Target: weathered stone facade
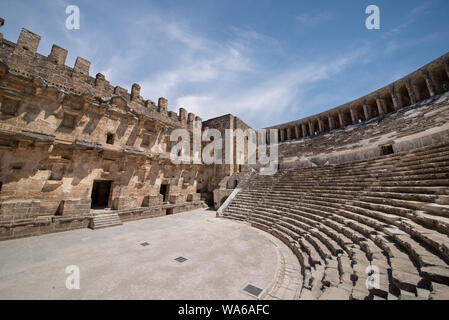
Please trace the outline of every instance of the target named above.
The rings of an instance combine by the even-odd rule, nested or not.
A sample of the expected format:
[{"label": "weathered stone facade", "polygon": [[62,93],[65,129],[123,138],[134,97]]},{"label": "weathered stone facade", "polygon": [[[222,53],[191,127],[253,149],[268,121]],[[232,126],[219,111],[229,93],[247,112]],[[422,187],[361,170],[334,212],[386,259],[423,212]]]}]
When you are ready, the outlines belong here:
[{"label": "weathered stone facade", "polygon": [[[227,201],[219,210],[217,215],[244,222],[271,234],[283,241],[296,255],[301,266],[300,274],[302,281],[298,299],[313,300],[345,299],[368,300],[448,300],[449,294],[449,93],[441,91],[430,96],[419,94],[413,104],[365,121],[354,121],[349,125],[329,131],[324,130],[312,136],[295,136],[280,129],[279,156],[279,171],[269,176],[254,174],[240,182],[231,202]],[[224,194],[229,188],[224,180],[218,194]]]},{"label": "weathered stone facade", "polygon": [[[182,212],[204,206],[205,199],[219,211],[219,216],[246,222],[281,239],[297,256],[300,266],[301,287],[298,299],[448,299],[449,295],[449,142],[449,53],[401,80],[353,102],[306,119],[274,127],[279,130],[279,171],[273,175],[260,175],[254,166],[237,164],[235,148],[232,164],[174,164],[170,159],[171,143],[168,138],[173,130],[183,128],[192,133],[197,116],[181,108],[178,113],[168,111],[168,100],[160,98],[157,104],[141,97],[139,84],[133,84],[130,94],[123,88],[111,86],[103,75],[89,76],[89,61],[78,57],[73,69],[64,65],[68,51],[54,45],[48,58],[37,53],[40,37],[24,29],[16,44],[0,37],[0,240],[88,227],[96,229],[128,221]],[[226,129],[249,129],[245,123],[231,114],[202,122],[203,129],[216,129],[224,138]],[[380,281],[370,288],[366,283],[374,273]],[[246,147],[244,159],[250,156]],[[227,158],[222,148],[222,159]]]},{"label": "weathered stone facade", "polygon": [[65,65],[67,50],[54,45],[48,58],[37,53],[40,37],[23,28],[17,43],[0,38],[0,207],[0,240],[78,228],[87,227],[97,213],[115,212],[124,221],[181,212],[204,206],[200,193],[211,199],[212,192],[218,183],[213,179],[220,179],[228,170],[194,164],[173,164],[170,159],[170,150],[175,143],[168,140],[172,131],[181,128],[192,132],[195,120],[201,122],[201,118],[180,108],[178,113],[168,110],[168,101],[160,97],[157,104],[141,97],[139,84],[133,84],[130,94],[125,88],[112,86],[101,73],[94,78],[89,76],[90,62],[78,56],[73,69]]}]

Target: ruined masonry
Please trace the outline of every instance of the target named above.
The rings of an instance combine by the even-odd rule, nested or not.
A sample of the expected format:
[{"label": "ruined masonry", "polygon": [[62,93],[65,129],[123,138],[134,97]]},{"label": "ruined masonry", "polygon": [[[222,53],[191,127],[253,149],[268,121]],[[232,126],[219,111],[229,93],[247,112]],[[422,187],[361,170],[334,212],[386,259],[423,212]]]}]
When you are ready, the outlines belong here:
[{"label": "ruined masonry", "polygon": [[[302,282],[299,286],[297,299],[416,300],[438,299],[449,300],[449,92],[449,53],[421,69],[390,85],[355,101],[312,117],[272,127],[278,129],[279,145],[279,171],[273,176],[235,174],[223,180],[214,194],[231,198],[219,211],[219,216],[247,223],[271,234],[283,241],[295,254],[300,262]],[[230,190],[235,184],[238,189]],[[367,282],[375,285],[367,287]]]},{"label": "ruined masonry", "polygon": [[[89,62],[78,57],[73,68],[65,66],[67,51],[54,45],[48,58],[37,53],[40,37],[24,29],[16,44],[0,37],[0,239],[9,239],[85,227],[98,228],[119,225],[126,221],[178,213],[205,206],[214,206],[218,217],[245,223],[269,233],[281,240],[295,253],[300,265],[300,283],[290,283],[296,299],[373,299],[410,300],[449,299],[449,53],[400,80],[354,101],[311,117],[271,127],[278,132],[279,161],[275,175],[261,175],[258,166],[173,164],[168,156],[172,146],[168,138],[173,129],[184,128],[192,132],[195,120],[202,119],[182,108],[176,113],[168,110],[168,100],[160,98],[157,104],[140,96],[140,85],[134,84],[130,93],[119,87],[113,87],[101,73],[94,78],[89,76]],[[215,128],[223,134],[225,129],[249,129],[245,123],[231,114],[202,122],[202,129]]]},{"label": "ruined masonry", "polygon": [[[170,151],[175,142],[170,142],[169,136],[174,129],[183,128],[192,132],[194,121],[202,119],[180,107],[179,112],[168,111],[168,101],[160,97],[157,103],[141,98],[139,84],[132,85],[131,93],[120,87],[113,87],[101,73],[94,78],[89,76],[90,62],[78,56],[73,69],[65,65],[67,50],[54,45],[48,57],[36,53],[41,37],[23,28],[17,43],[9,41],[0,36],[0,239],[8,239],[86,227],[97,228],[118,225],[125,221],[177,213],[203,207],[212,200],[212,192],[226,175],[231,175],[240,168],[233,166],[205,166],[189,164],[173,165],[170,159]],[[232,126],[249,127],[231,114],[206,122],[209,127],[213,124],[223,129]]]}]

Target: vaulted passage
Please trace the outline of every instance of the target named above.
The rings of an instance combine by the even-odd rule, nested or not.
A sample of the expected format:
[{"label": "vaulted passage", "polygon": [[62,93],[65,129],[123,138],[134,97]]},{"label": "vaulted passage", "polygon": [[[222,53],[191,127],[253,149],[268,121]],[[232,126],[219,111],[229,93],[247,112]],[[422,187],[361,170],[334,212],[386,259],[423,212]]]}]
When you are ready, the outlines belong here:
[{"label": "vaulted passage", "polygon": [[441,94],[448,91],[449,85],[449,79],[445,69],[441,66],[436,66],[431,72],[432,76],[435,83],[435,87],[437,94]]},{"label": "vaulted passage", "polygon": [[400,84],[397,90],[398,99],[401,106],[402,107],[406,107],[411,105],[411,99],[406,87],[404,84]]},{"label": "vaulted passage", "polygon": [[320,118],[320,120],[319,120],[321,124],[322,130],[322,132],[326,132],[330,131],[329,123],[328,118]]},{"label": "vaulted passage", "polygon": [[361,104],[357,104],[352,107],[354,117],[353,122],[358,123],[360,123],[367,120],[365,117],[363,109],[363,107]]},{"label": "vaulted passage", "polygon": [[430,94],[425,80],[423,77],[419,77],[413,82],[414,86],[418,101],[423,100],[430,98]]},{"label": "vaulted passage", "polygon": [[91,199],[92,197],[91,207],[94,209],[103,209],[108,207],[109,201],[112,182],[113,181],[104,181],[96,180],[93,185]]},{"label": "vaulted passage", "polygon": [[388,92],[384,92],[381,96],[381,98],[384,102],[384,111],[387,115],[387,113],[395,112],[393,100],[391,94]]},{"label": "vaulted passage", "polygon": [[341,127],[345,127],[345,126],[353,124],[352,123],[352,121],[350,111],[348,108],[342,108],[342,109],[340,113],[340,117]]}]

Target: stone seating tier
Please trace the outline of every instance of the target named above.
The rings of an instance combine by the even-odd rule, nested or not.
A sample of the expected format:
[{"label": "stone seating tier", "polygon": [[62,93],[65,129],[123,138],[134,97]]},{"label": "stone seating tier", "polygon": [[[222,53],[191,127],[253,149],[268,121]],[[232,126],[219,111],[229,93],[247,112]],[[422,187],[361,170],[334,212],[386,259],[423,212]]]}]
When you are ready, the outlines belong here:
[{"label": "stone seating tier", "polygon": [[[325,299],[336,296],[346,299],[445,299],[449,290],[449,175],[449,144],[443,144],[386,156],[366,161],[330,166],[281,170],[273,176],[254,176],[232,202],[224,213],[225,217],[246,222],[258,228],[271,233],[286,243],[297,256],[302,268],[303,285],[301,295],[302,299]],[[369,266],[376,266],[380,274],[380,286],[369,291],[364,283],[369,276],[365,272]]]}]

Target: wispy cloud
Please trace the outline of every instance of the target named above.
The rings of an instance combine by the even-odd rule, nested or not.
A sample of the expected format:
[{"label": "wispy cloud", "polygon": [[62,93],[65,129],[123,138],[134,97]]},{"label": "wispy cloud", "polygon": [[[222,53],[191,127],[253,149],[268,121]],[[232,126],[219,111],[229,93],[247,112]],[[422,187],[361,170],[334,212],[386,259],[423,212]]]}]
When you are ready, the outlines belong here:
[{"label": "wispy cloud", "polygon": [[383,38],[387,38],[396,35],[400,33],[412,24],[416,22],[417,20],[421,18],[422,19],[424,14],[426,14],[426,13],[433,2],[432,0],[429,0],[418,6],[414,8],[405,16],[401,19],[398,25],[394,27],[391,31],[387,32],[383,35]]},{"label": "wispy cloud", "polygon": [[[258,47],[279,53],[275,48],[281,46],[278,40],[246,27],[230,27],[226,41],[219,41],[204,36],[200,31],[194,30],[184,21],[168,21],[157,15],[145,15],[139,18],[123,22],[127,24],[124,42],[113,42],[105,35],[97,33],[88,33],[74,37],[70,32],[65,35],[78,46],[81,53],[95,46],[102,48],[103,52],[90,51],[92,58],[101,56],[102,66],[100,70],[113,85],[119,85],[129,89],[131,82],[127,79],[143,65],[150,59],[157,59],[163,51],[168,56],[173,55],[168,64],[163,66],[155,64],[156,70],[131,81],[140,82],[142,95],[155,101],[158,97],[163,96],[169,99],[169,109],[176,109],[182,107],[206,119],[229,113],[237,115],[254,127],[265,127],[281,121],[283,111],[291,111],[290,108],[304,105],[307,87],[321,80],[326,79],[342,70],[355,55],[342,55],[343,58],[317,59],[303,62],[274,71],[269,71],[257,61]],[[308,19],[308,23],[327,18],[327,14]],[[144,34],[134,32],[143,29],[152,31]],[[97,39],[104,39],[100,44]]]},{"label": "wispy cloud", "polygon": [[[196,18],[172,13],[152,4],[140,11],[135,8],[125,15],[117,11],[122,6],[117,6],[109,19],[94,19],[103,6],[101,2],[91,6],[84,5],[81,10],[82,28],[76,32],[65,29],[65,8],[68,0],[46,1],[48,19],[55,21],[55,28],[42,33],[43,39],[52,37],[58,45],[65,46],[69,51],[68,64],[72,66],[77,55],[92,61],[91,75],[101,71],[112,84],[129,89],[134,81],[142,86],[141,95],[154,101],[163,96],[169,99],[169,109],[174,110],[183,107],[205,119],[231,113],[236,115],[255,128],[265,127],[313,114],[352,99],[348,95],[364,94],[346,87],[335,79],[350,79],[343,71],[347,70],[358,77],[367,91],[373,84],[365,80],[378,70],[372,68],[372,63],[401,50],[433,40],[427,35],[425,40],[421,35],[403,38],[403,34],[428,12],[434,0],[427,1],[396,21],[397,25],[388,32],[370,38],[353,36],[349,42],[341,42],[336,46],[329,47],[313,44],[306,48],[297,39],[285,37],[275,25],[270,29],[257,28],[250,20],[234,20],[229,24],[221,24],[219,31],[204,29],[204,24],[199,24]],[[290,27],[299,26],[306,31],[312,29],[319,34],[318,28],[308,28],[325,24],[337,17],[335,12],[321,11],[315,7],[314,11],[300,13],[288,21]],[[31,13],[30,20],[39,20],[40,15]],[[368,68],[365,73],[354,70],[354,65],[359,69]]]},{"label": "wispy cloud", "polygon": [[314,26],[327,22],[332,19],[333,15],[331,13],[327,12],[313,13],[306,12],[300,14],[296,16],[296,22],[304,26]]},{"label": "wispy cloud", "polygon": [[281,121],[281,116],[284,111],[293,105],[300,105],[303,103],[300,99],[307,87],[321,80],[326,79],[343,69],[349,62],[349,58],[341,58],[326,64],[318,62],[297,65],[292,69],[286,70],[267,80],[255,83],[251,86],[243,88],[236,88],[232,91],[223,90],[219,90],[201,95],[189,95],[178,98],[176,102],[182,105],[189,105],[189,107],[207,118],[218,116],[221,114],[230,113],[242,115],[244,120],[250,123],[258,123],[261,127],[272,125],[277,121]]}]

